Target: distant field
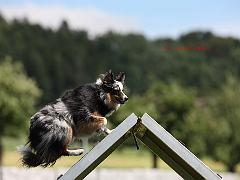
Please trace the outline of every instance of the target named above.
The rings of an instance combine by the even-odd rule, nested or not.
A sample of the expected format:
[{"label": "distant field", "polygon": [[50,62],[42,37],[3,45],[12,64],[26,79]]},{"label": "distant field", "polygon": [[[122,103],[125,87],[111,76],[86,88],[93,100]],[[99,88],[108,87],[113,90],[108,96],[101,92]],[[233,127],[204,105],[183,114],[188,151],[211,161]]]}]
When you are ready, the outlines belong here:
[{"label": "distant field", "polygon": [[[115,152],[110,156],[100,165],[101,167],[110,168],[121,168],[138,167],[142,167],[144,168],[151,167],[151,162],[150,157],[151,159],[150,153],[146,152],[148,151],[142,152],[137,152],[136,150],[126,149],[128,150],[124,150],[121,152],[119,151]],[[20,159],[19,153],[13,151],[9,151],[4,153],[3,164],[5,166],[20,166],[19,157]],[[59,160],[57,162],[54,166],[55,167],[67,167],[71,166],[81,158],[81,156],[79,157],[63,157]]]},{"label": "distant field", "polygon": [[[111,168],[122,168],[137,167],[150,168],[151,166],[151,153],[144,148],[146,147],[142,147],[142,152],[141,150],[137,151],[136,149],[132,148],[122,148],[112,153],[104,162],[100,164],[100,167]],[[16,147],[20,145],[20,144],[24,144],[24,140],[17,140],[6,138],[8,139],[4,139],[4,149],[3,165],[6,166],[20,166],[20,162],[19,161],[20,156],[18,152],[16,151]],[[53,166],[56,167],[68,167],[72,165],[79,160],[82,156],[78,157],[63,157],[57,161],[57,163]],[[159,158],[159,165],[161,166],[163,165],[162,160],[161,162]],[[167,165],[164,165],[165,168],[167,168]]]},{"label": "distant field", "polygon": [[[135,148],[122,148],[112,153],[104,162],[100,164],[100,167],[109,168],[150,168],[151,166],[152,161],[152,157],[151,152],[147,150],[144,146],[141,146],[140,150],[137,151]],[[21,164],[19,160],[20,156],[18,152],[16,152],[16,146],[21,145],[19,144],[24,144],[24,140],[17,140],[6,138],[8,139],[4,139],[4,149],[3,166],[16,166],[21,167]],[[79,157],[63,157],[59,160],[57,162],[53,167],[55,168],[62,167],[69,167],[71,166],[81,158],[81,156]],[[225,166],[220,163],[215,162],[210,160],[204,160],[205,163],[214,170],[219,171],[225,171]],[[163,169],[167,169],[171,167],[168,167],[159,157],[158,162],[158,167]]]}]

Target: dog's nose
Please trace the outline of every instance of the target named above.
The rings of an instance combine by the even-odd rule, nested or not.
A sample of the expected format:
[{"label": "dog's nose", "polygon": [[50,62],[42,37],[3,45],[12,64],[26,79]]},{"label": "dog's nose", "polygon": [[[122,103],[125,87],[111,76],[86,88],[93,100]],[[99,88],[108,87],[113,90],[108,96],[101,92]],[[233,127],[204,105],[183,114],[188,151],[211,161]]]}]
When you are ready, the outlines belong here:
[{"label": "dog's nose", "polygon": [[124,100],[125,102],[128,101],[128,97],[124,97]]}]

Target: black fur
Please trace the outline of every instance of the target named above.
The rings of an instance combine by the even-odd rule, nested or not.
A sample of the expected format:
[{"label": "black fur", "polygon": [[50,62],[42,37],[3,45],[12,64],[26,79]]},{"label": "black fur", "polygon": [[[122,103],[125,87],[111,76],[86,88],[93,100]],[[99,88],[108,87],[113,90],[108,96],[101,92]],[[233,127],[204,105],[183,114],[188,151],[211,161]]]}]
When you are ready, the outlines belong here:
[{"label": "black fur", "polygon": [[[99,79],[97,83],[94,83],[82,85],[74,89],[66,91],[64,95],[53,103],[45,106],[31,118],[29,140],[27,144],[20,150],[22,154],[22,164],[28,167],[33,167],[40,166],[45,167],[53,165],[57,159],[64,155],[69,155],[65,152],[67,147],[71,142],[73,137],[89,136],[93,133],[87,134],[81,131],[83,127],[97,120],[93,118],[92,114],[95,113],[99,114],[104,117],[117,109],[119,105],[124,103],[128,99],[121,89],[116,90],[117,82],[124,82],[125,77],[124,73],[120,73],[114,78],[112,72],[108,72]],[[104,129],[100,123],[101,127],[97,131]]]}]

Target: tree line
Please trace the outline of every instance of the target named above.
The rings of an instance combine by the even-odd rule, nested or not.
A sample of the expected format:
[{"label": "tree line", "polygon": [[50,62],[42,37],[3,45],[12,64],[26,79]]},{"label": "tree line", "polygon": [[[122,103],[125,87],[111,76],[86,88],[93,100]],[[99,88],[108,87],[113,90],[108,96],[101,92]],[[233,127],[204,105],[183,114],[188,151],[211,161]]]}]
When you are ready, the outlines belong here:
[{"label": "tree line", "polygon": [[[162,125],[196,154],[203,157],[207,155],[224,163],[230,171],[234,171],[236,166],[240,160],[237,150],[239,149],[240,143],[237,129],[240,125],[240,119],[238,115],[240,111],[239,94],[240,54],[240,40],[232,37],[220,37],[210,32],[195,31],[183,34],[178,39],[164,38],[159,38],[151,40],[140,34],[119,34],[115,32],[108,32],[90,39],[86,31],[70,29],[67,22],[63,21],[60,27],[55,30],[48,28],[44,28],[38,24],[30,24],[27,19],[7,21],[0,14],[0,62],[2,67],[17,63],[21,63],[24,69],[23,73],[37,83],[28,87],[33,90],[32,96],[34,101],[41,95],[38,99],[38,107],[52,101],[61,95],[66,89],[75,87],[80,84],[95,81],[97,75],[111,69],[115,72],[124,71],[126,75],[127,94],[130,98],[129,102],[113,115],[112,122],[117,124],[131,112],[138,112],[140,116],[145,110],[151,115]],[[24,117],[35,112],[31,107],[24,115],[24,107],[16,113],[22,112]],[[7,92],[8,85],[0,87],[1,92]],[[0,78],[0,81],[6,81],[12,78]],[[10,119],[1,112],[1,118]],[[1,76],[9,76],[15,73],[9,73]],[[27,101],[29,107],[35,105]],[[10,132],[11,127],[7,127],[6,132]],[[10,118],[20,119],[17,115]],[[15,75],[15,79],[21,78]],[[28,121],[26,117],[25,127]],[[14,89],[19,89],[13,86]]]}]

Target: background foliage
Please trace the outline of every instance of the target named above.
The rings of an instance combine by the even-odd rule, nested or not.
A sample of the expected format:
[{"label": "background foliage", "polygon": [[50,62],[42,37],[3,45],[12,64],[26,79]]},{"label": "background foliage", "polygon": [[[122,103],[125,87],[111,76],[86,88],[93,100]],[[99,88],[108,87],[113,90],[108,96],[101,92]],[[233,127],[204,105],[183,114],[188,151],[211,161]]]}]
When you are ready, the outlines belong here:
[{"label": "background foliage", "polygon": [[0,125],[1,129],[0,133],[0,137],[4,135],[13,136],[19,136],[25,132],[26,132],[29,117],[34,113],[36,100],[40,95],[40,90],[37,88],[36,83],[27,77],[20,63],[13,63],[10,58],[5,58],[0,64],[0,120],[1,118]]},{"label": "background foliage", "polygon": [[[151,40],[140,34],[119,34],[111,32],[93,38],[89,37],[87,32],[80,30],[73,30],[69,28],[67,22],[63,21],[61,27],[56,30],[44,28],[37,24],[30,24],[27,19],[8,22],[0,16],[0,108],[1,125],[4,129],[1,135],[19,134],[23,132],[21,126],[26,129],[28,122],[27,118],[34,110],[36,100],[41,93],[34,82],[36,81],[43,93],[37,106],[41,106],[52,101],[61,95],[66,89],[75,87],[81,83],[94,82],[97,75],[111,69],[115,72],[123,70],[126,74],[127,93],[130,98],[128,103],[112,116],[112,122],[114,127],[132,112],[136,112],[139,116],[147,112],[176,137],[201,158],[206,156],[224,163],[233,172],[240,159],[238,151],[240,147],[239,131],[240,125],[239,77],[240,73],[240,40],[232,37],[219,37],[210,32],[189,32],[176,39],[162,38]],[[5,59],[11,57],[12,61]],[[23,66],[26,72],[23,71]]]}]

